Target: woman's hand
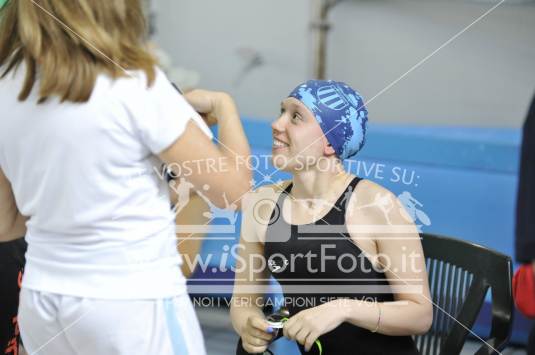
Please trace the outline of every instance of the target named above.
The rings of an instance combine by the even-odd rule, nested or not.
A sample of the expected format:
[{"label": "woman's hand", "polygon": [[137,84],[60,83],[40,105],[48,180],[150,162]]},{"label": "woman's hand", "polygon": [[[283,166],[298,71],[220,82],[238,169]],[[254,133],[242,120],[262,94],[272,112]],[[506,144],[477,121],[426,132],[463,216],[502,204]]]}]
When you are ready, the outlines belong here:
[{"label": "woman's hand", "polygon": [[256,315],[253,315],[248,318],[246,323],[241,333],[242,345],[244,349],[249,353],[263,353],[268,347],[273,338],[273,329],[269,325],[265,319]]},{"label": "woman's hand", "polygon": [[304,346],[307,352],[311,349],[318,337],[329,332],[339,326],[345,319],[345,313],[340,300],[335,300],[300,312],[293,316],[285,323],[283,328],[284,336],[290,339],[295,340],[299,343]]},{"label": "woman's hand", "polygon": [[223,92],[219,92],[196,89],[185,94],[184,97],[192,106],[204,119],[208,126],[216,125],[222,118],[222,110],[224,105],[234,105],[234,102],[230,95]]}]

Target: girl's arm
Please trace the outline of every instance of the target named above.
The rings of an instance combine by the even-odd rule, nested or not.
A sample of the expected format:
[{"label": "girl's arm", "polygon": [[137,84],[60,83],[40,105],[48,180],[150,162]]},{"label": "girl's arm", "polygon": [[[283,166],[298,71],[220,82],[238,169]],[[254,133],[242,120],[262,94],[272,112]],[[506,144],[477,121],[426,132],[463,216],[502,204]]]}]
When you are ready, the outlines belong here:
[{"label": "girl's arm", "polygon": [[[202,169],[191,169],[191,173],[185,178],[194,185],[196,190],[202,191],[215,206],[226,209],[225,195],[230,204],[234,203],[239,206],[240,200],[249,189],[251,178],[251,172],[246,164],[250,154],[250,149],[234,102],[228,94],[201,90],[195,90],[184,96],[196,110],[205,117],[209,124],[218,124],[219,138],[219,144],[214,144],[193,121],[189,122],[184,133],[168,148],[159,155],[160,159],[170,166],[196,163],[201,162]],[[211,167],[208,171],[207,166]]]},{"label": "girl's arm", "polygon": [[[205,233],[201,233],[179,232],[182,225],[188,225],[207,226],[211,219],[203,214],[210,211],[210,209],[206,202],[198,195],[194,193],[190,197],[189,201],[185,207],[176,215],[175,222],[177,227],[177,246],[183,260],[183,263],[181,267],[183,275],[188,279],[194,272],[196,257],[200,250]],[[172,203],[176,205],[176,200]]]},{"label": "girl's arm", "polygon": [[[372,225],[381,227],[374,237],[377,247],[377,257],[374,261],[377,267],[383,271],[392,288],[395,301],[378,303],[358,301],[349,302],[345,320],[356,325],[388,335],[412,335],[426,333],[431,325],[433,317],[433,305],[431,301],[424,255],[418,231],[411,218],[405,210],[401,202],[389,191],[376,184],[367,184],[368,190],[365,194],[371,197],[380,193],[384,201],[391,200],[393,208],[387,212],[383,209],[376,207],[366,212]],[[362,214],[355,213],[349,218],[350,223],[359,224],[358,218],[362,220]],[[357,233],[351,233],[351,238],[358,238],[362,236]]]},{"label": "girl's arm", "polygon": [[[246,195],[242,202],[242,220],[241,235],[235,273],[234,289],[230,313],[233,326],[242,339],[244,349],[251,353],[259,353],[264,352],[271,340],[273,330],[269,326],[262,311],[263,297],[267,290],[269,275],[264,256],[264,238],[271,211],[268,203],[258,204],[259,201],[273,200],[270,193],[271,188],[267,187]],[[260,205],[264,207],[259,209]]]},{"label": "girl's arm", "polygon": [[26,227],[25,225],[27,218],[21,215],[17,207],[10,183],[7,179],[2,170],[0,168],[0,242],[5,242],[23,237],[26,233]]}]

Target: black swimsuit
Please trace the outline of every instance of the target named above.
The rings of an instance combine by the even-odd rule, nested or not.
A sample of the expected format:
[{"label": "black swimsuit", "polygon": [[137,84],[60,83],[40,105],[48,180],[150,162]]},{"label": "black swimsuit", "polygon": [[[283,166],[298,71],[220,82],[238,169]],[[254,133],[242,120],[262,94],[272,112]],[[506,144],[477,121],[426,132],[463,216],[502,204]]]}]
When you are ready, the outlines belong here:
[{"label": "black swimsuit", "polygon": [[[285,297],[285,306],[292,316],[305,309],[314,307],[336,298],[347,298],[385,302],[394,300],[384,273],[373,269],[372,264],[364,255],[359,247],[351,241],[345,222],[345,205],[361,179],[356,176],[332,208],[325,216],[314,223],[303,225],[289,225],[282,216],[282,208],[285,197],[291,191],[292,183],[281,194],[271,216],[271,224],[267,228],[264,252],[271,274],[280,283]],[[408,336],[389,336],[373,332],[349,323],[344,323],[318,339],[322,341],[324,355],[362,355],[393,354],[414,355],[419,353],[412,338]],[[324,231],[318,230],[330,224],[334,230]],[[305,353],[304,348],[300,347],[301,353]]]}]

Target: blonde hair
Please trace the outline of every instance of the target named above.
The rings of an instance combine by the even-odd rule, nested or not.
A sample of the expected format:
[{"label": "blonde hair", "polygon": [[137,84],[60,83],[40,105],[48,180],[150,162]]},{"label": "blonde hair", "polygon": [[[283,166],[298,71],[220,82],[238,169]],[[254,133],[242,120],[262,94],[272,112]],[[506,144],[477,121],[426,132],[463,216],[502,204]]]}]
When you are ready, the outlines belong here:
[{"label": "blonde hair", "polygon": [[10,0],[0,11],[0,67],[7,65],[0,78],[4,78],[10,71],[16,69],[22,63],[26,65],[25,81],[18,97],[20,101],[26,101],[34,86],[38,74],[39,80],[38,102],[42,102],[51,96],[59,96],[62,101],[85,102],[90,98],[98,74],[105,73],[115,78],[127,75],[124,70],[140,70],[145,71],[149,87],[154,82],[156,61],[145,46],[146,25],[141,0]]}]

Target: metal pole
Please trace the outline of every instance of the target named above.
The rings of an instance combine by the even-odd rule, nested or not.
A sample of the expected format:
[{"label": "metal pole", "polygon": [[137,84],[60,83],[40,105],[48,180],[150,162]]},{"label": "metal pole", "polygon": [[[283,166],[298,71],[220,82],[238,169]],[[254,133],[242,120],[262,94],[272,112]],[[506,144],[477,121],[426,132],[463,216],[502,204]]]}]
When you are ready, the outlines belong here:
[{"label": "metal pole", "polygon": [[316,79],[323,80],[326,78],[326,69],[327,47],[327,37],[330,26],[327,20],[329,10],[337,4],[341,0],[317,0],[317,17],[311,26],[317,30],[316,54],[315,61],[315,75]]}]

